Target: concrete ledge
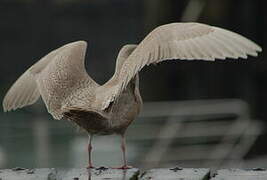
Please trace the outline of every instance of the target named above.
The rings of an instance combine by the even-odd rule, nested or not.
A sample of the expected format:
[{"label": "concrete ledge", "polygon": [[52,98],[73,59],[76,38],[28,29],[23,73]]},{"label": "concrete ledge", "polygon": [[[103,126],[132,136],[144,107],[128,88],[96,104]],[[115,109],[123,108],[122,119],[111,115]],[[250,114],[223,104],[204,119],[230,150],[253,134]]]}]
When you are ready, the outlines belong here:
[{"label": "concrete ledge", "polygon": [[210,171],[209,169],[202,169],[204,168],[199,169],[185,168],[177,167],[173,167],[175,168],[165,169],[155,169],[149,170],[143,173],[140,179],[143,180],[175,180],[173,179],[182,180],[207,180],[209,179]]},{"label": "concrete ledge", "polygon": [[217,172],[211,180],[267,180],[267,172],[265,169],[261,168],[255,168],[253,169],[248,170],[234,169],[226,169],[218,170]]},{"label": "concrete ledge", "polygon": [[0,169],[0,180],[139,180],[193,180],[267,180],[267,171],[262,168],[257,168],[248,170],[234,169],[224,169],[218,170],[210,177],[210,170],[202,168],[199,169],[175,167],[173,168],[165,168],[153,169],[143,172],[140,176],[139,170],[135,168],[126,170],[121,170],[102,167],[93,169],[87,169],[83,168],[79,169],[56,169],[52,168],[34,169],[19,168],[9,169]]},{"label": "concrete ledge", "polygon": [[134,168],[135,169],[122,170],[100,167],[101,168],[91,169],[73,169],[59,170],[56,175],[56,180],[87,180],[91,178],[93,180],[138,180],[139,170]]},{"label": "concrete ledge", "polygon": [[15,168],[11,169],[7,169],[1,170],[0,168],[0,180],[56,180],[52,178],[55,174],[55,169],[50,169],[46,168],[40,169],[34,169],[18,168]]},{"label": "concrete ledge", "polygon": [[103,167],[99,167],[101,168],[92,169],[88,169],[84,168],[80,169],[28,169],[22,168],[6,169],[0,170],[0,180],[92,180],[104,180],[102,179],[109,180],[137,180],[139,175],[139,170],[134,168],[133,169],[125,170],[112,169]]}]

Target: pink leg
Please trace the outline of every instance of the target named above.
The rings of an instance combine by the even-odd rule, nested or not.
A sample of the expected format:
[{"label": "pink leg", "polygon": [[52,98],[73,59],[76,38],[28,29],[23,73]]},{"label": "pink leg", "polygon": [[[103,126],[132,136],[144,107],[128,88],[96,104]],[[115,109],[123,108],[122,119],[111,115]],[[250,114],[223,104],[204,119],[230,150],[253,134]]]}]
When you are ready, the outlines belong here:
[{"label": "pink leg", "polygon": [[90,135],[89,134],[88,148],[89,163],[89,166],[86,168],[90,169],[88,168],[94,168],[92,162],[91,156],[92,148],[92,137],[94,136]]},{"label": "pink leg", "polygon": [[126,139],[124,133],[122,136],[121,147],[123,155],[123,166],[117,169],[129,169],[133,167],[127,165],[126,150]]}]

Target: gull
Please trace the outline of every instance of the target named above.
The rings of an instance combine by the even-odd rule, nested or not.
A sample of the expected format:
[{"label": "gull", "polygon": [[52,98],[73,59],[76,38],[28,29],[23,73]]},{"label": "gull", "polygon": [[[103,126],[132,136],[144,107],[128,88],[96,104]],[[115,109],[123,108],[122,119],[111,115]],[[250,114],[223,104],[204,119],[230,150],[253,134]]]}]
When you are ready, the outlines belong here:
[{"label": "gull", "polygon": [[123,162],[122,169],[131,168],[127,165],[126,156],[126,146],[125,133],[127,128],[138,115],[142,107],[142,100],[139,90],[139,71],[146,65],[155,64],[167,60],[202,60],[213,61],[217,59],[225,60],[227,58],[235,59],[240,58],[246,59],[248,55],[253,56],[257,56],[262,50],[260,46],[248,39],[238,34],[228,30],[200,23],[172,23],[157,27],[151,32],[138,44],[128,44],[122,47],[117,57],[114,75],[104,84],[100,85],[93,80],[88,74],[85,69],[84,62],[87,45],[86,41],[78,41],[67,44],[51,52],[38,61],[22,74],[9,90],[6,95],[3,101],[3,108],[5,112],[33,104],[41,97],[44,102],[49,113],[57,120],[65,119],[75,123],[87,132],[89,136],[88,147],[88,168],[93,168],[91,155],[92,149],[92,139],[94,135],[104,135],[117,134],[121,136],[121,145]]}]

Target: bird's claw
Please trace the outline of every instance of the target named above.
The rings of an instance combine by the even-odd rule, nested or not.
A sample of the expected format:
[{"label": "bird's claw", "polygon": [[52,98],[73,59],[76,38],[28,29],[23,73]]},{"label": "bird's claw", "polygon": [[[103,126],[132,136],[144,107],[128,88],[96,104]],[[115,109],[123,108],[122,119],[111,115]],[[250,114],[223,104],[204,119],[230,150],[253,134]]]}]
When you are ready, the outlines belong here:
[{"label": "bird's claw", "polygon": [[96,168],[92,165],[90,165],[85,168],[90,169]]}]

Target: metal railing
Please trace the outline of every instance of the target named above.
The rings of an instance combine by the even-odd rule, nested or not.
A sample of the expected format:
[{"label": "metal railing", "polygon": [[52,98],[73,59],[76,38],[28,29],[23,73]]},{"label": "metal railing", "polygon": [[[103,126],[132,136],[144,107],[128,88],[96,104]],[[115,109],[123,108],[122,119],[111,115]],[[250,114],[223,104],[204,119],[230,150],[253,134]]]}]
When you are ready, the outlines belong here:
[{"label": "metal railing", "polygon": [[166,165],[166,166],[177,163],[181,163],[184,165],[200,165],[203,167],[213,166],[211,167],[221,167],[226,165],[230,165],[242,164],[243,158],[247,153],[261,132],[261,127],[257,121],[251,119],[248,104],[243,101],[236,99],[223,99],[221,100],[204,100],[177,102],[153,102],[145,103],[144,108],[140,115],[140,117],[133,125],[129,133],[129,141],[141,142],[150,141],[152,145],[147,148],[141,156],[139,164],[145,168],[156,167]]}]

